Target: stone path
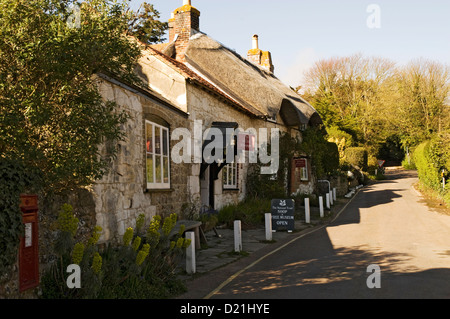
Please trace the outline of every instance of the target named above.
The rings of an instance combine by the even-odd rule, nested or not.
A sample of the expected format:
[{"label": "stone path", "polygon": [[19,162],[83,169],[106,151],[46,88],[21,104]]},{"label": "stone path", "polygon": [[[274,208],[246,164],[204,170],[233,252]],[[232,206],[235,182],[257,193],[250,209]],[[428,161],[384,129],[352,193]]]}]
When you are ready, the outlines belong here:
[{"label": "stone path", "polygon": [[[226,276],[251,260],[253,255],[257,255],[265,251],[269,251],[303,232],[308,231],[318,225],[328,222],[348,201],[348,199],[338,199],[331,211],[325,211],[326,216],[324,221],[320,219],[318,208],[311,206],[311,220],[310,224],[306,224],[304,218],[298,218],[295,222],[295,231],[291,233],[283,231],[272,233],[273,238],[272,242],[267,242],[265,236],[265,230],[263,226],[259,228],[255,229],[242,230],[242,253],[234,253],[234,230],[225,228],[216,230],[221,237],[217,237],[214,231],[207,232],[205,235],[208,241],[207,245],[203,244],[202,248],[196,251],[196,274],[190,275],[184,273],[179,277],[187,283],[188,292],[176,298],[180,299],[203,298],[205,294],[210,291],[211,287],[215,288],[216,284],[220,283],[221,277]],[[181,266],[185,268],[185,261],[183,261]]]}]

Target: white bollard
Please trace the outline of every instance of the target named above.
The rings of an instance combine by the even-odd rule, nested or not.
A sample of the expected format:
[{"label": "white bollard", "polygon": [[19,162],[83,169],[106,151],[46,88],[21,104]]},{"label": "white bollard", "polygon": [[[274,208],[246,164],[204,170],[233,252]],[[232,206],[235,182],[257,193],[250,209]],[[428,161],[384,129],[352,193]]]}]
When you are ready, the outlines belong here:
[{"label": "white bollard", "polygon": [[329,193],[330,200],[330,204],[333,205],[334,204],[333,201],[333,193],[331,189]]},{"label": "white bollard", "polygon": [[309,198],[305,198],[305,221],[308,225],[310,222],[310,205]]},{"label": "white bollard", "polygon": [[270,213],[266,213],[265,216],[265,229],[266,241],[272,241],[272,216]]},{"label": "white bollard", "polygon": [[191,239],[191,243],[190,246],[186,248],[186,272],[189,274],[194,274],[196,273],[195,242],[195,233],[193,232],[187,232],[185,233],[186,239]]},{"label": "white bollard", "polygon": [[319,196],[319,205],[320,217],[323,218],[324,216],[323,198],[322,196]]},{"label": "white bollard", "polygon": [[330,194],[328,193],[326,193],[326,205],[327,209],[330,209]]},{"label": "white bollard", "polygon": [[235,220],[234,223],[234,242],[235,252],[241,252],[242,248],[242,242],[241,225],[241,221],[239,220]]},{"label": "white bollard", "polygon": [[333,201],[336,201],[337,197],[336,196],[336,188],[333,188]]}]

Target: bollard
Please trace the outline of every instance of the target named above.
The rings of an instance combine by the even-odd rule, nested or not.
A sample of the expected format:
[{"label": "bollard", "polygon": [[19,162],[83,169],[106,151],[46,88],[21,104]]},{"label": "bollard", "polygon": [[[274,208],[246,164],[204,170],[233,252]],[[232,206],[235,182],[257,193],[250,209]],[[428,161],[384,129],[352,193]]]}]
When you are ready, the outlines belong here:
[{"label": "bollard", "polygon": [[266,241],[272,241],[272,216],[270,213],[266,213],[265,216],[265,227]]},{"label": "bollard", "polygon": [[333,201],[333,193],[331,189],[329,193],[330,200],[330,204],[333,205],[334,204]]},{"label": "bollard", "polygon": [[242,242],[241,225],[241,221],[239,220],[235,220],[234,223],[234,242],[235,252],[241,252],[242,248]]},{"label": "bollard", "polygon": [[326,205],[327,209],[330,209],[330,194],[328,193],[326,193]]},{"label": "bollard", "polygon": [[306,198],[304,199],[305,203],[305,221],[308,225],[310,222],[310,207],[309,198]]},{"label": "bollard", "polygon": [[336,196],[336,188],[333,188],[333,201],[336,201],[337,197]]},{"label": "bollard", "polygon": [[185,233],[186,239],[191,239],[191,243],[190,246],[186,248],[186,272],[189,274],[195,274],[196,272],[196,268],[195,247],[195,233],[193,232],[187,232]]},{"label": "bollard", "polygon": [[320,217],[323,218],[324,216],[323,198],[322,196],[319,196],[319,205]]}]

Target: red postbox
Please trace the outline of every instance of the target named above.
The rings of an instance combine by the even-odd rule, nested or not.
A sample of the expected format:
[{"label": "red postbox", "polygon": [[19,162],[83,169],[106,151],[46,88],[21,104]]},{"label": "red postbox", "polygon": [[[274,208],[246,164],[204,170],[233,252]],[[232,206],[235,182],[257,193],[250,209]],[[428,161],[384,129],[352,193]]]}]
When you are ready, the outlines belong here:
[{"label": "red postbox", "polygon": [[23,214],[23,221],[25,229],[24,236],[20,239],[19,260],[19,290],[24,291],[35,287],[39,285],[39,256],[38,233],[38,199],[36,195],[21,195],[20,198],[21,199],[20,208]]}]

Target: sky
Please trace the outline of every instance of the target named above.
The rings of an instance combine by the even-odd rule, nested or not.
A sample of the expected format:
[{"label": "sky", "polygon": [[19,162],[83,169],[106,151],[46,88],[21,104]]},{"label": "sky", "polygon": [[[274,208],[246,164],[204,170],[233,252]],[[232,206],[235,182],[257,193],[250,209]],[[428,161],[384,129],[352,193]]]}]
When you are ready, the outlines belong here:
[{"label": "sky", "polygon": [[[271,52],[276,76],[286,84],[295,87],[302,84],[303,73],[318,60],[351,55],[361,53],[365,56],[375,56],[389,59],[401,66],[419,58],[429,59],[450,65],[450,1],[446,0],[282,0],[275,1],[262,0],[192,0],[192,5],[200,11],[200,30],[245,57],[251,47],[253,34],[259,35],[259,49]],[[172,11],[183,5],[183,0],[147,0],[160,12],[162,21],[168,21]],[[138,9],[143,0],[131,0],[131,8]]]}]

